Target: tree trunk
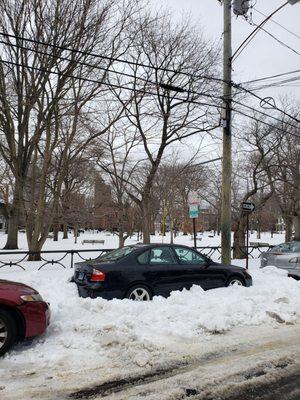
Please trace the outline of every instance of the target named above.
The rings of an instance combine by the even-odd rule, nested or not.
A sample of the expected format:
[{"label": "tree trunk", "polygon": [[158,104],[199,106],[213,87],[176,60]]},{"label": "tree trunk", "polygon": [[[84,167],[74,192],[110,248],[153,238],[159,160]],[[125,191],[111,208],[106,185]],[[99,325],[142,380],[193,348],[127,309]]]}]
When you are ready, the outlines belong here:
[{"label": "tree trunk", "polygon": [[119,234],[119,248],[120,248],[124,247],[125,241],[123,233],[121,234]]},{"label": "tree trunk", "polygon": [[19,189],[21,185],[20,182],[16,182],[15,187],[12,205],[8,208],[7,212],[8,220],[8,234],[6,243],[4,247],[4,249],[18,249],[18,229],[20,210],[20,189]]},{"label": "tree trunk", "polygon": [[68,239],[68,229],[66,224],[63,224],[63,239]]},{"label": "tree trunk", "polygon": [[74,239],[75,237],[74,243],[77,244],[77,239],[79,235],[78,230],[78,226],[77,222],[74,226]]},{"label": "tree trunk", "polygon": [[125,241],[126,239],[124,234],[124,230],[122,226],[119,226],[118,234],[119,240],[119,248],[120,248],[124,247]]},{"label": "tree trunk", "polygon": [[151,223],[150,218],[151,216],[149,210],[149,203],[147,200],[143,200],[142,205],[142,209],[143,223],[142,227],[143,241],[144,244],[149,244],[150,242],[150,225]]},{"label": "tree trunk", "polygon": [[172,217],[172,214],[170,217],[170,244],[173,244],[174,242],[174,228],[173,230],[174,225]]},{"label": "tree trunk", "polygon": [[12,208],[9,212],[8,216],[7,235],[7,240],[4,249],[10,249],[10,250],[14,249],[18,249],[18,226],[19,214],[17,210],[13,205]]},{"label": "tree trunk", "polygon": [[240,220],[236,223],[236,226],[234,230],[233,254],[233,258],[236,259],[244,259],[246,258],[245,237],[245,221],[243,215]]},{"label": "tree trunk", "polygon": [[53,227],[53,239],[54,241],[58,241],[59,228],[59,224],[57,223],[55,223]]},{"label": "tree trunk", "polygon": [[284,217],[282,218],[284,218],[285,226],[285,242],[287,242],[291,241],[292,237],[292,224],[293,220],[292,217],[288,216]]},{"label": "tree trunk", "polygon": [[41,256],[40,252],[42,248],[43,244],[38,243],[34,243],[34,244],[29,245],[29,251],[34,253],[35,254],[30,254],[27,261],[41,261]]},{"label": "tree trunk", "polygon": [[294,225],[295,231],[294,240],[296,241],[300,241],[300,216],[295,216],[294,219]]},{"label": "tree trunk", "polygon": [[261,239],[261,228],[260,223],[261,222],[257,221],[257,239]]}]

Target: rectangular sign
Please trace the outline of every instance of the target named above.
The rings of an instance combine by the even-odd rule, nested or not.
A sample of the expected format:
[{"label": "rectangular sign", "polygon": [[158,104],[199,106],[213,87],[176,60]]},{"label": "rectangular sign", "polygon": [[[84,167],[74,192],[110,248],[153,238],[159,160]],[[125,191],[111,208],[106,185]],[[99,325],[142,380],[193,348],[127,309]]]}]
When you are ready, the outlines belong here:
[{"label": "rectangular sign", "polygon": [[189,207],[189,217],[192,218],[198,218],[199,215],[198,204],[190,204]]},{"label": "rectangular sign", "polygon": [[255,204],[250,202],[244,202],[243,201],[242,206],[243,211],[249,212],[253,212],[255,209]]}]

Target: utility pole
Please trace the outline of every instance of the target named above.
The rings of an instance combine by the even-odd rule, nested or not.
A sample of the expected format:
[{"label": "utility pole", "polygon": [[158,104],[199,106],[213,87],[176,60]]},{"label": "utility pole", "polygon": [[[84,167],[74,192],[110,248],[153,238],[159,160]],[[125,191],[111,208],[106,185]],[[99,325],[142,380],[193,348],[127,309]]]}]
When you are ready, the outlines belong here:
[{"label": "utility pole", "polygon": [[223,56],[223,108],[222,112],[223,138],[223,149],[222,172],[222,194],[221,217],[221,237],[222,259],[222,263],[229,264],[231,261],[231,184],[232,162],[231,123],[231,106],[232,88],[231,81],[232,59],[231,30],[231,18],[232,0],[223,0],[224,31]]}]

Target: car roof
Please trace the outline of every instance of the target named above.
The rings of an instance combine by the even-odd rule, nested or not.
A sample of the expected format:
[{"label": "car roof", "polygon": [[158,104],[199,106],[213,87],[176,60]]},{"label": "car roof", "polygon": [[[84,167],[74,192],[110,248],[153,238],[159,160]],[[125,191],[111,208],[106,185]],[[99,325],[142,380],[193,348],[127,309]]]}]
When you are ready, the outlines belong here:
[{"label": "car roof", "polygon": [[147,248],[164,247],[183,247],[187,248],[192,249],[191,247],[185,245],[179,244],[161,243],[154,243],[146,244],[138,243],[134,245],[133,246],[133,247],[140,248],[142,247]]}]

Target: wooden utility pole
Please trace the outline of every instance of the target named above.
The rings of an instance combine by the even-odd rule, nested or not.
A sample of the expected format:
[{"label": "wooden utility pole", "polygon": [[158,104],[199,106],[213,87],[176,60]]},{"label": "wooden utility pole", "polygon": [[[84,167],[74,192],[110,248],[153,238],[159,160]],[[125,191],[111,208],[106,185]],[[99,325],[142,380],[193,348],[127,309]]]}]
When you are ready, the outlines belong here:
[{"label": "wooden utility pole", "polygon": [[224,27],[223,61],[223,116],[222,120],[223,128],[223,150],[222,173],[222,195],[221,218],[221,236],[222,258],[222,263],[227,264],[231,262],[231,175],[232,171],[231,136],[231,105],[232,89],[231,80],[232,58],[231,33],[231,7],[232,0],[224,0],[223,3]]}]

